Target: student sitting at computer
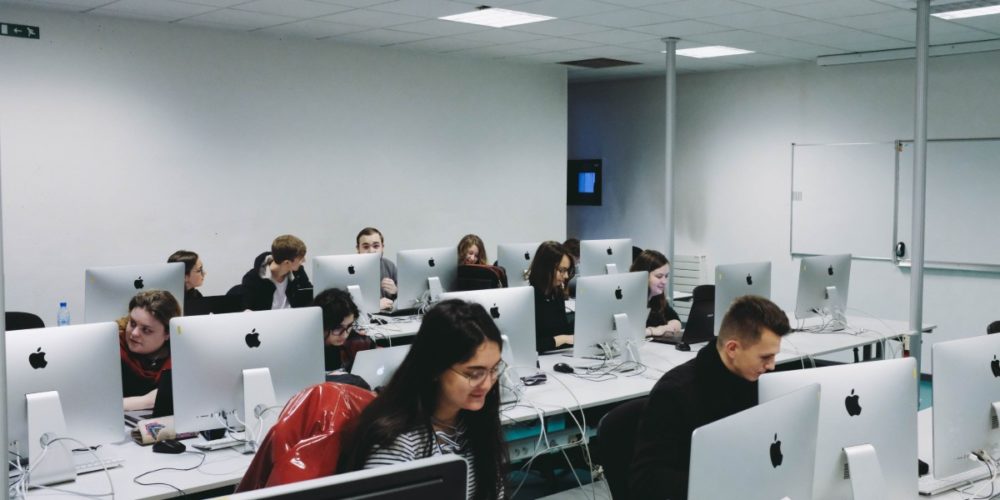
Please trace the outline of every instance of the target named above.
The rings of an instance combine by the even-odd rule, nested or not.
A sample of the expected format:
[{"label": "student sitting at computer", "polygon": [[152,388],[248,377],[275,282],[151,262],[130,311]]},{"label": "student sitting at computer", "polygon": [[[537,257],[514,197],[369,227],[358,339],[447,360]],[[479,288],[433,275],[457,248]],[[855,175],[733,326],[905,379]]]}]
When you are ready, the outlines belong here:
[{"label": "student sitting at computer", "polygon": [[666,299],[665,292],[670,269],[669,260],[661,253],[654,250],[644,250],[634,260],[629,270],[630,272],[645,271],[649,273],[648,304],[649,312],[646,323],[646,336],[667,336],[678,337],[681,332],[681,324],[679,316],[670,306]]},{"label": "student sitting at computer", "polygon": [[193,298],[197,299],[202,297],[201,293],[197,288],[203,285],[205,277],[204,265],[198,254],[194,252],[186,250],[178,250],[168,257],[167,263],[182,262],[185,267],[185,280],[184,278],[185,291],[184,300],[186,301]]},{"label": "student sitting at computer", "polygon": [[381,290],[380,309],[385,310],[391,309],[398,291],[397,286],[397,269],[395,263],[384,257],[384,238],[382,234],[378,229],[371,227],[366,227],[359,232],[356,238],[356,250],[358,254],[369,253],[378,253],[380,256],[381,274]]},{"label": "student sitting at computer", "polygon": [[535,300],[536,348],[539,353],[573,344],[573,327],[567,319],[565,307],[566,290],[565,286],[570,274],[572,258],[565,246],[555,241],[545,241],[538,246],[529,269],[529,284],[534,288]]},{"label": "student sitting at computer", "polygon": [[460,241],[457,248],[458,260],[458,265],[489,265],[488,259],[484,244],[481,238],[474,234],[466,234]]},{"label": "student sitting at computer", "polygon": [[[724,317],[717,340],[700,350],[695,358],[667,372],[652,389],[646,408],[639,419],[629,485],[630,499],[686,499],[687,494],[692,432],[697,428],[754,406],[758,403],[757,379],[764,373],[774,369],[776,356],[780,349],[781,337],[790,331],[787,314],[768,299],[756,296],[744,296],[735,300]],[[721,460],[726,451],[720,450]]]},{"label": "student sitting at computer", "polygon": [[502,340],[498,329],[482,306],[457,300],[446,300],[433,307],[424,317],[417,335],[405,359],[378,397],[354,420],[356,428],[347,431],[338,467],[342,472],[405,462],[434,455],[459,454],[468,462],[468,499],[503,499],[507,451],[502,435],[499,414],[499,387],[497,381],[505,367],[501,359]]},{"label": "student sitting at computer", "polygon": [[253,268],[246,272],[242,280],[244,308],[256,311],[308,306],[312,302],[306,291],[313,289],[303,266],[306,253],[306,246],[302,240],[292,235],[280,235],[273,241],[270,252],[265,252],[256,257]]},{"label": "student sitting at computer", "polygon": [[366,335],[364,335],[355,328],[355,323],[359,315],[359,310],[348,292],[337,288],[332,288],[324,291],[315,297],[313,305],[321,307],[324,332],[324,348],[325,370],[329,372],[340,370],[349,372],[358,351],[370,349],[375,347],[374,341]]},{"label": "student sitting at computer", "polygon": [[175,297],[167,291],[159,290],[142,291],[129,300],[129,315],[118,320],[124,409],[128,411],[152,408],[155,400],[159,382],[162,374],[171,368],[169,337],[169,319],[181,315],[181,307]]},{"label": "student sitting at computer", "polygon": [[569,252],[572,258],[573,262],[572,268],[570,273],[570,277],[566,285],[569,297],[575,298],[576,294],[577,270],[579,266],[580,252],[580,240],[576,238],[568,238],[563,244]]}]

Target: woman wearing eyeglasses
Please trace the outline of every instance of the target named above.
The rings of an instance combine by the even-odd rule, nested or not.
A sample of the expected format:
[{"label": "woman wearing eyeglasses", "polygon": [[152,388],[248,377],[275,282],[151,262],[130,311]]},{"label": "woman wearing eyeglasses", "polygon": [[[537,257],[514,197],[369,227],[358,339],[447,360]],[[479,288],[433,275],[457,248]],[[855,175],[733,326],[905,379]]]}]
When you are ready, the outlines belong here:
[{"label": "woman wearing eyeglasses", "polygon": [[499,415],[499,388],[497,382],[505,367],[501,359],[502,340],[499,331],[483,307],[458,300],[448,300],[439,303],[426,313],[408,354],[380,395],[353,422],[357,426],[344,432],[345,442],[339,464],[340,472],[378,467],[443,454],[459,454],[468,462],[467,499],[495,499],[503,497],[507,458],[506,446],[502,437]]},{"label": "woman wearing eyeglasses", "polygon": [[539,353],[573,344],[573,327],[568,320],[565,309],[566,285],[570,277],[573,264],[572,255],[564,245],[555,241],[547,241],[540,244],[536,251],[529,269],[529,282],[534,289],[535,298],[536,349]]},{"label": "woman wearing eyeglasses", "polygon": [[204,264],[197,253],[186,250],[178,250],[168,257],[167,263],[180,262],[185,265],[185,291],[184,300],[196,299],[202,297],[201,292],[196,289],[204,284],[205,275]]},{"label": "woman wearing eyeglasses", "polygon": [[350,371],[352,365],[357,352],[375,347],[374,341],[368,336],[364,335],[355,328],[355,322],[359,315],[359,310],[348,292],[337,288],[330,288],[315,296],[313,305],[321,307],[324,333],[324,347],[325,369],[328,372],[339,370]]}]

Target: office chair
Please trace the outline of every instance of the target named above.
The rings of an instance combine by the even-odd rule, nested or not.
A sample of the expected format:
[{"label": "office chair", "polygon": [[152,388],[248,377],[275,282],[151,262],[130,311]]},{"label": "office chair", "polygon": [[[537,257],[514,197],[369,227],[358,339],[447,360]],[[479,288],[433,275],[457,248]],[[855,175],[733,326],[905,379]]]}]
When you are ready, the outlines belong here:
[{"label": "office chair", "polygon": [[635,445],[635,440],[639,419],[647,404],[648,397],[644,397],[621,404],[609,412],[598,422],[597,437],[599,453],[598,461],[603,466],[606,479],[613,498],[629,498],[628,486],[630,471]]},{"label": "office chair", "polygon": [[10,311],[5,313],[5,321],[6,331],[22,330],[26,329],[43,328],[45,327],[43,320],[38,316],[34,314],[26,312],[18,312]]},{"label": "office chair", "polygon": [[684,341],[689,344],[707,341],[714,337],[714,311],[715,285],[699,285],[692,290],[692,302],[685,327]]},{"label": "office chair", "polygon": [[464,291],[503,288],[508,287],[508,281],[504,268],[497,266],[474,264],[463,264],[458,266],[456,285],[457,291]]}]

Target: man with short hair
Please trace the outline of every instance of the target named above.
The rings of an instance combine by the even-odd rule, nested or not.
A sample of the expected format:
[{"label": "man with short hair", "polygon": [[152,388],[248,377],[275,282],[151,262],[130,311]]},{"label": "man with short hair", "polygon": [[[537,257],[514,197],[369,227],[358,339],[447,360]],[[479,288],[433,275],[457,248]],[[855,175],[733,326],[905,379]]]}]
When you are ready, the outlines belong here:
[{"label": "man with short hair", "polygon": [[306,253],[306,246],[302,240],[292,235],[280,235],[273,241],[270,252],[264,252],[255,259],[253,268],[244,275],[242,280],[244,308],[254,310],[267,310],[309,306],[311,302],[310,294],[312,285],[303,267]]},{"label": "man with short hair", "polygon": [[366,227],[359,232],[356,238],[356,250],[358,254],[373,253],[378,253],[380,257],[381,292],[380,309],[385,310],[391,309],[398,292],[397,285],[397,269],[395,263],[383,256],[384,248],[384,237],[378,229],[371,227]]},{"label": "man with short hair", "polygon": [[[717,340],[701,349],[695,358],[667,372],[652,389],[647,406],[639,420],[629,486],[630,499],[686,499],[687,494],[692,432],[697,428],[754,406],[758,403],[757,380],[763,374],[774,369],[776,356],[780,350],[781,337],[790,331],[787,315],[774,303],[762,297],[748,295],[736,299],[724,317]],[[724,450],[720,450],[719,460],[743,459],[725,455]]]}]

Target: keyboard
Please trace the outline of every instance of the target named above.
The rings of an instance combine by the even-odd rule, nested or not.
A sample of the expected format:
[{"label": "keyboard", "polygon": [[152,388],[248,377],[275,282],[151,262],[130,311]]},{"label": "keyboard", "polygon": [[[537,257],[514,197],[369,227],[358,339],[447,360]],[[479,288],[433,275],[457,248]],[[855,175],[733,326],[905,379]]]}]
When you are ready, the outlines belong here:
[{"label": "keyboard", "polygon": [[237,447],[247,443],[243,440],[239,440],[226,437],[213,440],[209,440],[202,443],[196,443],[192,445],[195,448],[202,451],[213,451],[221,449]]},{"label": "keyboard", "polygon": [[84,474],[94,472],[103,471],[105,468],[110,469],[120,467],[124,464],[124,459],[119,457],[101,457],[102,460],[100,460],[92,454],[88,453],[83,454],[75,453],[73,457],[75,467],[77,474]]},{"label": "keyboard", "polygon": [[918,483],[918,490],[920,495],[929,496],[934,495],[984,479],[990,478],[990,474],[988,470],[985,466],[978,466],[971,470],[951,476],[940,478],[936,478],[929,474],[919,478]]}]

